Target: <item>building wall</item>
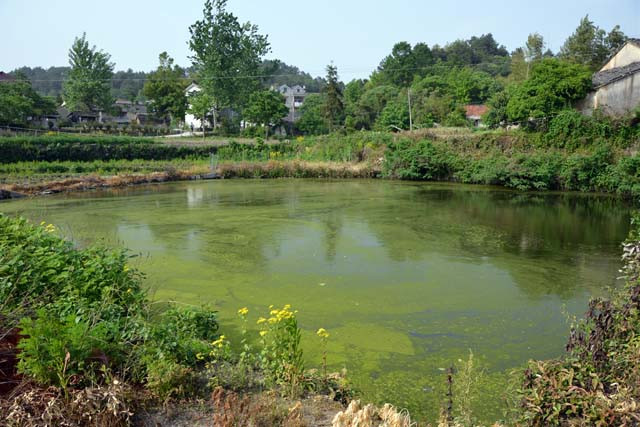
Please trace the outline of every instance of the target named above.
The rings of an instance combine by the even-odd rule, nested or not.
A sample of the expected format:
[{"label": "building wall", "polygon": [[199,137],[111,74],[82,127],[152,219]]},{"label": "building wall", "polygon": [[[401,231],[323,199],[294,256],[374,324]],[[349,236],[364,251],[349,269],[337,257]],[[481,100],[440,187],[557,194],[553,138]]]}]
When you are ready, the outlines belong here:
[{"label": "building wall", "polygon": [[611,115],[623,115],[633,110],[640,105],[640,73],[636,73],[608,85],[599,88],[594,92],[589,93],[585,99],[577,106],[580,111],[588,115],[592,114],[594,109],[599,108],[606,114]]},{"label": "building wall", "polygon": [[600,71],[610,70],[611,69],[628,65],[632,63],[640,60],[640,47],[633,43],[628,42],[623,48],[602,67]]}]

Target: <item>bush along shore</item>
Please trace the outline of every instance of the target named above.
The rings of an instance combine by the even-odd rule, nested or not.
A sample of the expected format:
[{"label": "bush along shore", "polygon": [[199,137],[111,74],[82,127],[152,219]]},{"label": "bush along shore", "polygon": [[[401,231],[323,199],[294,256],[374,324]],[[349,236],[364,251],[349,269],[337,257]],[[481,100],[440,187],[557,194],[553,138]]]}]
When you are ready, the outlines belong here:
[{"label": "bush along shore", "polygon": [[[6,198],[20,194],[31,194],[199,178],[215,175],[224,178],[379,178],[427,181],[443,181],[502,186],[523,191],[560,190],[615,193],[625,197],[640,196],[640,158],[637,154],[640,141],[640,118],[638,114],[620,119],[586,117],[574,111],[565,111],[553,118],[543,131],[473,131],[466,129],[431,129],[394,134],[386,132],[361,132],[313,137],[299,137],[290,141],[239,143],[233,141],[182,145],[174,141],[170,144],[142,138],[72,136],[12,138],[0,139],[0,188]],[[215,155],[218,167],[211,171],[211,155]]]}]

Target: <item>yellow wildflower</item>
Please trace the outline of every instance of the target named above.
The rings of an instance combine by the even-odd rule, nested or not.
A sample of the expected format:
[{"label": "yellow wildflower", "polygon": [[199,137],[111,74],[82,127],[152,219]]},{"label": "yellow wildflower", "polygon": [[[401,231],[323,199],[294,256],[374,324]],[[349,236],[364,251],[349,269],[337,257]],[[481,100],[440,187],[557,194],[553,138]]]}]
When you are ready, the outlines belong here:
[{"label": "yellow wildflower", "polygon": [[53,233],[55,230],[56,229],[54,225],[53,224],[49,224],[45,227],[45,231],[49,233]]},{"label": "yellow wildflower", "polygon": [[319,328],[316,333],[319,337],[325,339],[329,337],[329,333],[323,328]]},{"label": "yellow wildflower", "polygon": [[198,360],[202,360],[204,359],[204,355],[203,357],[202,353],[198,353],[197,352],[196,357]]},{"label": "yellow wildflower", "polygon": [[260,333],[259,333],[261,337],[264,337],[267,333],[267,331],[263,330],[264,331],[260,331]]},{"label": "yellow wildflower", "polygon": [[241,316],[245,316],[247,315],[249,311],[247,307],[243,307],[238,310],[238,314]]},{"label": "yellow wildflower", "polygon": [[257,324],[261,324],[266,322],[267,320],[266,318],[262,317],[261,317],[257,320]]},{"label": "yellow wildflower", "polygon": [[125,265],[123,268],[124,273],[125,272],[128,272],[130,270],[129,266]]}]

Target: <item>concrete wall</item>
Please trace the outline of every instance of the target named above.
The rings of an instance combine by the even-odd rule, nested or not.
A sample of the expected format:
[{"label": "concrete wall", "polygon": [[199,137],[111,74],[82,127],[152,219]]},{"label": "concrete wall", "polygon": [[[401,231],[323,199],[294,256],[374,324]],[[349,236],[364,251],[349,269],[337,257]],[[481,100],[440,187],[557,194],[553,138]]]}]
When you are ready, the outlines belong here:
[{"label": "concrete wall", "polygon": [[628,65],[634,62],[640,61],[640,47],[634,44],[635,43],[628,42],[624,47],[601,68],[600,71],[610,70],[611,69]]},{"label": "concrete wall", "polygon": [[640,105],[640,73],[636,73],[608,85],[599,88],[597,91],[589,93],[586,98],[577,105],[578,109],[585,114],[591,115],[594,109],[598,108],[608,115],[623,115],[633,110]]}]

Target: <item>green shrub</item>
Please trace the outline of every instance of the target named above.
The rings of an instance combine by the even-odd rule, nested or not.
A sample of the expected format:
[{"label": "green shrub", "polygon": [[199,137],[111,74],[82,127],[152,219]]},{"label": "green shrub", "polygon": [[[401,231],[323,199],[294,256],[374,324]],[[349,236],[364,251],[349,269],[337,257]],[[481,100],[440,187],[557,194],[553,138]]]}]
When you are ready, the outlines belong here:
[{"label": "green shrub", "polygon": [[26,337],[19,341],[19,371],[26,374],[38,382],[47,385],[54,385],[66,389],[74,377],[84,377],[99,364],[107,362],[98,360],[90,361],[93,352],[104,347],[106,341],[108,325],[102,323],[92,327],[85,321],[78,319],[74,316],[68,316],[61,319],[43,309],[39,309],[35,318],[24,318],[20,324],[21,333]]},{"label": "green shrub", "polygon": [[432,142],[427,140],[423,140],[416,142],[406,139],[400,139],[391,143],[387,148],[383,173],[387,176],[394,178],[413,180],[446,180],[452,178],[455,172],[458,168],[457,164],[459,160],[457,156],[442,145],[437,145]]},{"label": "green shrub", "polygon": [[217,338],[218,325],[216,312],[206,308],[176,307],[167,310],[162,313],[153,321],[144,351],[157,358],[167,358],[181,364],[189,366],[196,366],[204,355],[208,354],[210,350],[210,342]]},{"label": "green shrub", "polygon": [[[215,338],[218,327],[216,313],[206,308],[170,308],[150,319],[146,292],[141,287],[141,275],[128,265],[129,257],[125,251],[109,249],[98,246],[79,249],[56,235],[54,225],[33,225],[21,218],[13,218],[0,214],[0,299],[3,303],[0,318],[26,314],[19,324],[25,337],[20,342],[20,371],[44,384],[66,387],[72,382],[78,386],[92,381],[94,370],[90,357],[101,355],[99,363],[116,375],[147,384],[160,395],[166,394],[191,373],[191,368],[204,363],[211,349],[210,341]],[[180,395],[188,387],[172,392]]]}]

